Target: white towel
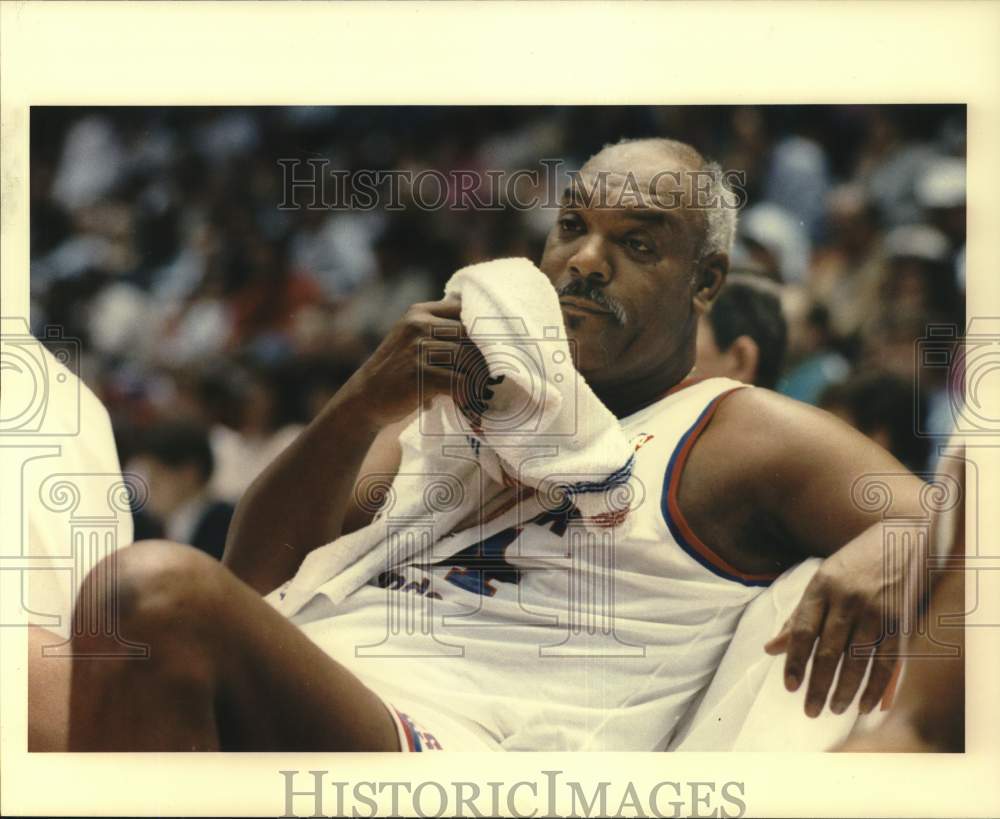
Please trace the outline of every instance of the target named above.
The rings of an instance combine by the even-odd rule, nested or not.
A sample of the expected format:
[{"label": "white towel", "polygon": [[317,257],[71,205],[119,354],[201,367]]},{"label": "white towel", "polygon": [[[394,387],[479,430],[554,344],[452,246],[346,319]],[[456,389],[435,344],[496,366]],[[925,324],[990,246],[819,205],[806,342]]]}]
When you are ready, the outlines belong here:
[{"label": "white towel", "polygon": [[271,604],[290,617],[319,592],[336,603],[386,569],[433,557],[436,562],[450,556],[446,534],[504,489],[533,494],[532,502],[539,510],[577,507],[582,526],[627,529],[629,489],[634,455],[615,417],[592,392],[573,365],[557,295],[550,281],[527,259],[502,259],[463,268],[450,279],[444,292],[461,296],[461,322],[482,354],[489,371],[492,394],[474,425],[447,396],[439,396],[401,433],[402,463],[391,487],[370,485],[361,489],[370,499],[387,493],[392,525],[381,511],[369,525],[309,553],[293,579],[267,597]]}]

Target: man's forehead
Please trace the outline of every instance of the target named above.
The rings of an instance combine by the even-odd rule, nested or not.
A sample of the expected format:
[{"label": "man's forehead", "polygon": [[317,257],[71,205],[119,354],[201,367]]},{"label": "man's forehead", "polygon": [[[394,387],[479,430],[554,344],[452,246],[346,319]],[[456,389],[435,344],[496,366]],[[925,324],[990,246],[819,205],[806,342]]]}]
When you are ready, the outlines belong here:
[{"label": "man's forehead", "polygon": [[695,183],[692,166],[675,152],[640,144],[614,146],[601,151],[589,160],[580,171],[572,175],[570,184],[564,192],[564,203],[570,205],[593,204],[594,196],[606,191],[611,204],[623,207],[654,208],[670,208],[678,206],[677,192],[690,193]]},{"label": "man's forehead", "polygon": [[604,190],[615,193],[626,192],[633,192],[647,200],[652,204],[656,194],[672,191],[686,190],[690,187],[692,174],[685,169],[664,167],[651,173],[641,172],[621,172],[602,169],[583,169],[573,175],[563,192],[563,196],[578,199],[581,195],[585,198],[591,191]]},{"label": "man's forehead", "polygon": [[573,175],[562,193],[560,203],[563,207],[588,209],[593,208],[627,212],[637,218],[643,218],[643,214],[684,211],[692,201],[696,184],[689,170],[677,166],[671,167],[661,167],[652,171],[620,172],[597,168],[586,168]]}]

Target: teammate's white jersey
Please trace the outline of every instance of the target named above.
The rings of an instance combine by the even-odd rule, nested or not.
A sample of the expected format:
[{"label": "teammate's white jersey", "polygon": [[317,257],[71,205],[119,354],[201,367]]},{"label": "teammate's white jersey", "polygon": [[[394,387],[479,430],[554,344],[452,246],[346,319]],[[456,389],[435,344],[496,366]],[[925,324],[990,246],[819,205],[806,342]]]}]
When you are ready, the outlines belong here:
[{"label": "teammate's white jersey", "polygon": [[660,400],[620,421],[636,452],[628,538],[592,536],[574,517],[574,510],[546,511],[530,497],[485,523],[449,536],[469,541],[454,556],[434,565],[386,572],[336,606],[319,595],[292,619],[321,647],[389,701],[420,713],[436,711],[468,721],[507,750],[650,750],[663,748],[691,700],[710,682],[746,606],[774,577],[742,575],[700,542],[679,513],[675,496],[688,451],[725,395],[742,385],[729,379],[716,378],[682,384]]}]

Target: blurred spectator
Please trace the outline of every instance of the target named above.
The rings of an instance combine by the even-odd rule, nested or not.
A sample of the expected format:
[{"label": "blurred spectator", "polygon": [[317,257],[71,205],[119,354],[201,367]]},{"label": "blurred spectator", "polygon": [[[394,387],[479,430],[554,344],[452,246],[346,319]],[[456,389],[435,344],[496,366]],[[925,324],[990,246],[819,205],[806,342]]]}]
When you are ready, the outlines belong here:
[{"label": "blurred spectator", "polygon": [[925,210],[930,222],[947,237],[949,244],[949,264],[956,288],[965,289],[966,200],[966,175],[965,162],[961,159],[949,157],[940,159],[931,165],[918,181],[916,193],[918,202]]},{"label": "blurred spectator", "polygon": [[209,488],[214,469],[214,460],[206,431],[198,425],[183,421],[159,423],[144,435],[127,469],[144,477],[149,488],[149,500],[146,508],[162,525],[164,537],[174,541],[189,544],[221,560],[228,528],[234,511],[233,504],[216,499]]},{"label": "blurred spectator", "polygon": [[290,245],[291,262],[295,268],[313,277],[319,282],[325,296],[336,303],[356,290],[359,285],[375,275],[377,266],[374,242],[384,226],[386,216],[378,211],[332,214],[316,209],[304,209],[299,212],[301,230],[295,234]]},{"label": "blurred spectator", "polygon": [[858,364],[863,368],[879,368],[893,373],[918,389],[925,406],[925,430],[944,436],[948,434],[952,420],[946,367],[922,367],[918,359],[918,342],[927,335],[928,324],[951,326],[956,340],[961,331],[964,313],[963,297],[957,288],[949,265],[948,242],[943,234],[928,225],[913,225],[894,228],[884,239],[886,263],[874,318],[865,329]]},{"label": "blurred spectator", "polygon": [[289,403],[291,396],[284,390],[278,366],[266,367],[258,365],[233,379],[237,409],[233,427],[219,422],[211,428],[210,437],[216,468],[211,485],[213,493],[219,498],[235,503],[260,472],[297,437],[303,425],[292,420],[294,415]]},{"label": "blurred spectator", "polygon": [[877,204],[882,222],[891,226],[911,222],[920,218],[920,210],[915,197],[916,182],[938,154],[932,142],[912,140],[905,131],[903,114],[898,107],[880,107],[873,111],[866,142],[862,147],[855,171],[855,178],[864,185],[869,196]]},{"label": "blurred spectator", "polygon": [[941,232],[927,225],[910,225],[895,228],[886,235],[883,245],[886,262],[881,291],[877,303],[882,313],[889,312],[899,315],[918,317],[933,321],[945,321],[954,318],[960,309],[953,271],[951,267],[948,240]]},{"label": "blurred spectator", "polygon": [[761,268],[763,275],[778,282],[800,283],[806,274],[810,253],[810,241],[802,222],[777,205],[765,202],[751,207],[740,217],[737,235],[753,261]]},{"label": "blurred spectator", "polygon": [[850,365],[846,358],[833,348],[829,312],[826,307],[811,300],[803,289],[788,287],[783,294],[783,306],[788,329],[788,342],[787,369],[777,386],[779,392],[806,403],[815,404],[825,388],[846,378],[850,372]]},{"label": "blurred spectator", "polygon": [[925,469],[930,451],[930,439],[916,435],[915,421],[918,413],[915,407],[913,386],[907,381],[889,373],[871,372],[855,376],[843,383],[833,385],[825,389],[819,400],[820,407],[835,414],[886,449],[910,470],[918,472]]},{"label": "blurred spectator", "polygon": [[780,290],[776,285],[759,277],[731,273],[707,315],[700,317],[697,336],[696,374],[705,377],[722,376],[773,389],[782,368],[787,342],[787,329],[780,302]]},{"label": "blurred spectator", "polygon": [[834,189],[827,199],[827,239],[814,258],[808,284],[811,295],[829,310],[831,331],[837,338],[848,338],[857,332],[877,306],[878,288],[882,273],[883,261],[877,211],[861,186],[856,184],[845,184]]},{"label": "blurred spectator", "polygon": [[321,292],[316,282],[307,273],[292,270],[288,264],[284,249],[280,244],[267,241],[252,233],[247,236],[243,247],[245,255],[231,261],[231,293],[228,301],[232,317],[231,346],[240,347],[259,342],[281,343],[291,330],[296,316],[302,309],[321,302]]},{"label": "blurred spectator", "polygon": [[420,263],[419,243],[423,240],[415,224],[409,227],[404,223],[386,232],[376,242],[377,275],[361,285],[348,305],[343,305],[333,316],[324,348],[327,354],[341,361],[361,361],[369,354],[411,304],[440,298],[445,279],[461,264],[456,260],[445,261],[440,270],[433,270]]},{"label": "blurred spectator", "polygon": [[811,239],[816,236],[825,211],[825,201],[829,187],[828,158],[822,147],[814,141],[798,135],[785,138],[775,146],[767,176],[765,191],[765,198],[797,217]]},{"label": "blurred spectator", "polygon": [[226,285],[217,262],[212,262],[205,271],[204,277],[189,296],[181,303],[168,306],[163,312],[160,322],[158,344],[154,353],[154,361],[163,366],[185,366],[221,356],[227,350],[228,342],[234,332],[232,311],[226,299]]},{"label": "blurred spectator", "polygon": [[965,244],[966,230],[966,174],[965,163],[962,159],[951,157],[936,160],[927,168],[917,181],[916,190],[916,198],[919,205],[925,209],[932,223],[947,236],[952,248],[956,250]]},{"label": "blurred spectator", "polygon": [[956,285],[960,292],[964,292],[966,288],[966,250],[964,244],[956,256],[955,264],[956,280]]},{"label": "blurred spectator", "polygon": [[[927,434],[946,438],[951,434],[955,420],[954,405],[959,396],[953,393],[962,389],[960,374],[939,360],[920,355],[921,341],[927,338],[929,327],[924,317],[910,314],[891,315],[885,315],[867,335],[858,363],[858,372],[879,370],[891,373],[912,386],[912,390],[919,395],[923,431]],[[943,349],[947,361],[954,361],[961,335],[961,326],[945,322],[944,326],[951,338],[943,339],[938,335],[935,340],[935,346]],[[936,461],[933,456],[927,466],[932,469]]]},{"label": "blurred spectator", "polygon": [[120,178],[125,168],[125,156],[114,127],[107,117],[91,114],[76,121],[66,133],[62,151],[52,188],[53,199],[68,209],[73,210],[96,204],[111,191]]}]

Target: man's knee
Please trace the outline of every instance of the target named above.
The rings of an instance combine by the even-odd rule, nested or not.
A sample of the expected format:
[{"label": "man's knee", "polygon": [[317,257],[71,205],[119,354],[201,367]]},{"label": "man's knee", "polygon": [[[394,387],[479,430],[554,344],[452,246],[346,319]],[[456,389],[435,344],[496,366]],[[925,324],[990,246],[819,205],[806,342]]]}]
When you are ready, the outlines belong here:
[{"label": "man's knee", "polygon": [[81,587],[74,614],[77,634],[88,632],[107,632],[111,619],[120,628],[123,636],[140,636],[165,629],[184,630],[208,619],[221,593],[221,574],[225,571],[217,561],[194,548],[166,541],[143,541],[121,549],[106,558],[91,571]]}]

